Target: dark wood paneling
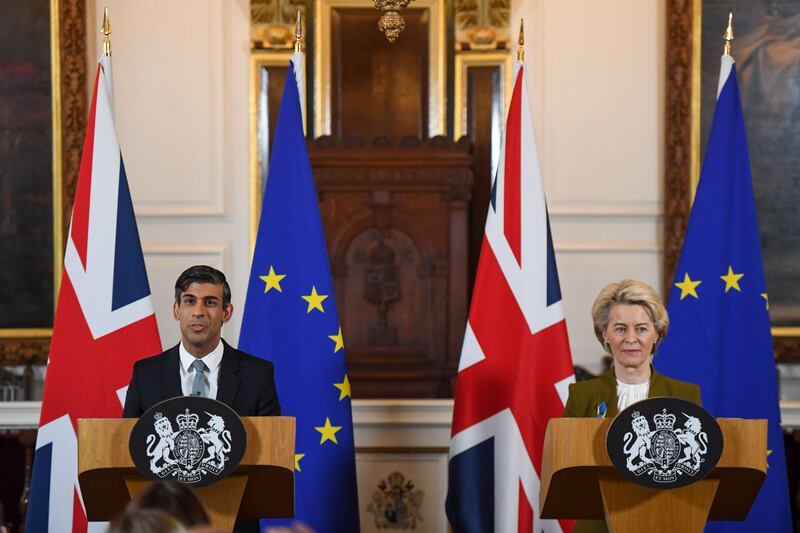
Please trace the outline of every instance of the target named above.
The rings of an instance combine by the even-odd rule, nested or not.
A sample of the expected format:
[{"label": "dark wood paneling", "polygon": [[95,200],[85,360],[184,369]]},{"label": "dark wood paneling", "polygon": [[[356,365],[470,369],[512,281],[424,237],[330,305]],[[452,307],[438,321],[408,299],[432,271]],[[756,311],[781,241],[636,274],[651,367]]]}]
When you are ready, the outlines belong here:
[{"label": "dark wood paneling", "polygon": [[376,26],[378,14],[374,8],[337,8],[332,11],[331,74],[331,129],[334,136],[340,138],[355,136],[368,140],[381,135],[398,140],[408,135],[425,138],[428,132],[428,46],[429,12],[422,9],[407,9],[402,12],[407,25],[401,38],[390,44]]},{"label": "dark wood paneling", "polygon": [[474,157],[473,165],[474,179],[469,210],[468,254],[469,260],[469,288],[473,286],[484,233],[484,226],[490,198],[492,175],[492,159],[497,155],[492,153],[492,129],[501,125],[493,122],[501,120],[493,110],[502,105],[500,86],[500,66],[486,66],[484,67],[469,67],[467,75],[467,133],[473,145]]},{"label": "dark wood paneling", "polygon": [[0,502],[3,508],[3,517],[0,521],[0,529],[3,525],[10,526],[10,532],[22,532],[27,508],[33,452],[36,439],[36,430],[29,429],[9,431],[0,429]]},{"label": "dark wood paneling", "polygon": [[455,144],[440,136],[423,143],[418,139],[405,139],[402,147],[364,148],[353,142],[338,143],[331,138],[320,138],[308,148],[320,199],[320,205],[347,354],[348,371],[354,398],[423,397],[450,397],[466,321],[467,301],[467,208],[472,181],[472,160],[467,143]]}]

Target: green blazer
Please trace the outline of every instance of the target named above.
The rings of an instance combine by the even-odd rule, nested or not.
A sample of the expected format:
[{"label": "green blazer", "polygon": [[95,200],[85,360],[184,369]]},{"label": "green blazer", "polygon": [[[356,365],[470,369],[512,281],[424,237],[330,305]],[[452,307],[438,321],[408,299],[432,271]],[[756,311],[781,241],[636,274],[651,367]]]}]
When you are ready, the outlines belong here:
[{"label": "green blazer", "polygon": [[[593,379],[569,385],[569,396],[564,410],[563,417],[597,417],[600,404],[604,401],[607,408],[605,418],[614,418],[618,413],[615,373],[613,367],[609,372]],[[651,367],[651,380],[648,398],[663,396],[670,396],[687,400],[702,406],[699,386],[694,384],[669,378],[658,373]],[[601,520],[578,520],[573,533],[608,533],[605,521]]]},{"label": "green blazer", "polygon": [[[613,367],[609,372],[593,379],[569,385],[569,396],[562,417],[597,417],[600,404],[604,402],[607,409],[605,417],[612,418],[618,414],[615,373]],[[651,367],[651,377],[648,398],[663,396],[670,396],[687,400],[698,405],[702,405],[700,391],[697,385],[669,378],[658,373]]]}]

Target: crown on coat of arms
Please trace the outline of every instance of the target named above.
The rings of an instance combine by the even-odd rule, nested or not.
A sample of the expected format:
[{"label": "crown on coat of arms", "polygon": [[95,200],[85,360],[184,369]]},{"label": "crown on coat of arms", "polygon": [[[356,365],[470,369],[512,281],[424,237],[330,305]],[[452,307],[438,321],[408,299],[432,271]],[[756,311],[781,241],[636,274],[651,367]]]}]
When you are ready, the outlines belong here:
[{"label": "crown on coat of arms", "polygon": [[642,414],[638,411],[634,411],[631,416],[634,423],[641,419],[645,421],[645,423],[647,422],[645,417],[641,415]]},{"label": "crown on coat of arms", "polygon": [[[176,416],[176,420],[179,426],[179,430],[195,430],[199,421],[199,416],[196,414],[190,413],[188,407],[185,411],[185,414],[181,414]],[[675,418],[673,415],[673,419]]]},{"label": "crown on coat of arms", "polygon": [[672,430],[676,420],[676,416],[672,414],[667,414],[666,409],[662,409],[662,414],[656,414],[653,418],[656,425],[656,429],[659,430],[664,429],[668,430]]}]

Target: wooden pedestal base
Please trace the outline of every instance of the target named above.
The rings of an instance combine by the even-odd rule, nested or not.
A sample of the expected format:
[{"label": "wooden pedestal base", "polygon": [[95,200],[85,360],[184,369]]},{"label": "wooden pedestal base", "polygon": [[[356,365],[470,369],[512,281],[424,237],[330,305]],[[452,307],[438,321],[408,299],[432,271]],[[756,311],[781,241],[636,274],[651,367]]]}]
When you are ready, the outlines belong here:
[{"label": "wooden pedestal base", "polygon": [[[660,490],[645,487],[617,477],[599,480],[607,524],[611,533],[618,533],[646,531],[650,533],[668,533],[676,531],[676,524],[680,524],[681,532],[702,532],[704,528],[719,483],[719,479],[704,479],[684,487]],[[663,517],[672,518],[665,521]]]}]

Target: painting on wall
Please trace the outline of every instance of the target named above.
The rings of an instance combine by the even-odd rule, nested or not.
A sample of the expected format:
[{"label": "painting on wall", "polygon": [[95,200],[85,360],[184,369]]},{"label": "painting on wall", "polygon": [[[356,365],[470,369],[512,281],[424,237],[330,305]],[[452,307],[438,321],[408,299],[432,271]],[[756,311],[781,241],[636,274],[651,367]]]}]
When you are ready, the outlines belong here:
[{"label": "painting on wall", "polygon": [[30,0],[26,2],[13,2],[8,5],[0,22],[0,250],[0,300],[12,305],[14,312],[0,315],[0,328],[44,328],[52,326],[54,290],[52,131],[50,0]]},{"label": "painting on wall", "polygon": [[68,222],[81,155],[87,110],[86,89],[86,43],[85,0],[30,0],[23,2],[12,2],[5,6],[0,22],[0,297],[9,311],[0,316],[0,364],[43,364],[47,358],[54,314],[54,305],[63,255],[63,238]]},{"label": "painting on wall", "polygon": [[800,190],[800,94],[800,0],[704,0],[702,13],[701,86],[701,115],[700,119],[701,161],[704,154],[712,120],[719,76],[719,59],[722,49],[722,35],[729,11],[733,12],[734,28],[733,55],[736,63],[750,155],[754,190],[760,228],[762,250],[772,323],[778,327],[800,326]]},{"label": "painting on wall", "polygon": [[714,111],[720,64],[729,12],[733,13],[734,40],[732,44],[744,114],[760,233],[776,358],[782,362],[800,362],[800,250],[800,152],[796,149],[800,144],[800,0],[667,0],[666,87],[664,262],[664,286],[669,289],[685,231],[693,190],[696,185]]}]

